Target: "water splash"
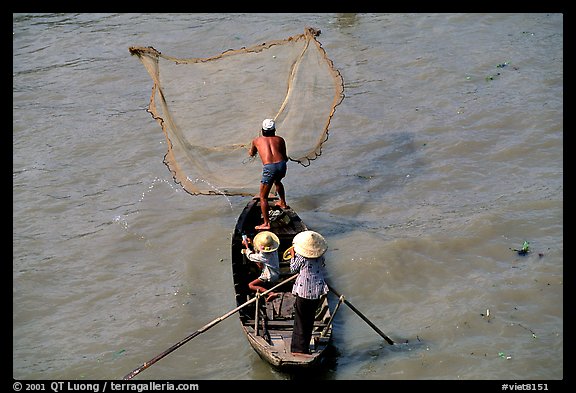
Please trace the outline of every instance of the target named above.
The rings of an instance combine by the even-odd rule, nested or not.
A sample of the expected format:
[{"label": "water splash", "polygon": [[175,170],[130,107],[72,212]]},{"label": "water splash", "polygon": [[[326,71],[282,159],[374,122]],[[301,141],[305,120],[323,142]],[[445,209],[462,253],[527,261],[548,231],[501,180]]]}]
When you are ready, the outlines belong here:
[{"label": "water splash", "polygon": [[113,222],[118,223],[123,229],[127,231],[128,229],[128,223],[125,217],[121,215],[119,215],[114,217]]},{"label": "water splash", "polygon": [[[140,211],[137,207],[136,210],[126,213],[127,214],[118,215],[113,218],[113,222],[119,224],[123,230],[130,233],[138,238],[142,240],[148,241],[145,236],[130,229],[128,217],[134,214],[139,214]],[[137,205],[143,202],[148,194],[150,194],[158,184],[166,184],[175,192],[183,192],[179,187],[175,187],[174,184],[166,179],[155,177],[145,191],[144,190],[135,205]]]},{"label": "water splash", "polygon": [[196,183],[201,182],[207,185],[214,191],[218,194],[219,194],[225,197],[228,203],[231,210],[232,211],[234,210],[233,207],[232,203],[230,199],[226,193],[210,183],[206,180],[198,178],[194,180],[191,179],[187,177],[187,180],[191,182]]},{"label": "water splash", "polygon": [[168,179],[161,178],[155,177],[152,182],[146,191],[142,192],[142,195],[138,202],[143,202],[144,199],[146,195],[150,193],[158,183],[163,183],[168,185],[172,190],[176,192],[180,192],[182,191],[179,187],[175,187],[173,182],[166,180]]}]

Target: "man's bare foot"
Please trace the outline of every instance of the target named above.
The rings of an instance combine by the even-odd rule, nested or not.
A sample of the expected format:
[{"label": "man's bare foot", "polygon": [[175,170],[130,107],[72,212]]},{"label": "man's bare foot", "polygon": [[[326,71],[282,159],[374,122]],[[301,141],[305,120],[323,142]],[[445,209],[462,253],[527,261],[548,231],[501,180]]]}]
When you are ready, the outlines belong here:
[{"label": "man's bare foot", "polygon": [[275,298],[279,296],[279,294],[274,292],[270,292],[267,297],[266,300],[266,302],[268,302],[275,299]]},{"label": "man's bare foot", "polygon": [[270,225],[263,224],[261,225],[255,226],[255,229],[258,230],[270,230]]},{"label": "man's bare foot", "polygon": [[275,206],[277,206],[283,209],[287,209],[289,208],[287,204],[276,203]]}]

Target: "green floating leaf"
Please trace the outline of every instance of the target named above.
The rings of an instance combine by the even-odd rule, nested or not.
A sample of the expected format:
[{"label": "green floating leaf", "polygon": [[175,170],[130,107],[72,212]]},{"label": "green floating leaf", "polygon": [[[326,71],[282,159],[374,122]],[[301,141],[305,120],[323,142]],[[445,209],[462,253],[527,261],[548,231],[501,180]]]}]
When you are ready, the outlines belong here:
[{"label": "green floating leaf", "polygon": [[522,251],[528,252],[529,250],[529,242],[525,241],[524,241],[522,249]]}]

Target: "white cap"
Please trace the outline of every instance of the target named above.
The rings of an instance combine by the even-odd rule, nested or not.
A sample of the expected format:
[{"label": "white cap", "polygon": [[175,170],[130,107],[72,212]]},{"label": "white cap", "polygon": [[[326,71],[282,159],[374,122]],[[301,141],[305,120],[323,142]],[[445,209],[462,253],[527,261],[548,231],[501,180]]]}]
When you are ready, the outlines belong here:
[{"label": "white cap", "polygon": [[273,119],[265,119],[262,124],[262,130],[267,131],[275,130],[275,123]]}]

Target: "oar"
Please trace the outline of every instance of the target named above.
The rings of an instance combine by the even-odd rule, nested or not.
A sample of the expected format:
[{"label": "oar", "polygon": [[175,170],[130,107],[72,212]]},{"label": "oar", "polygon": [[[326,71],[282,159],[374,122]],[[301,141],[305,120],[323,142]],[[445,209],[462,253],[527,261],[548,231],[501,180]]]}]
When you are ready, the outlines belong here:
[{"label": "oar", "polygon": [[393,340],[392,340],[385,334],[376,326],[353,305],[329,285],[328,286],[329,290],[331,291],[337,296],[343,299],[344,303],[348,306],[361,318],[371,327],[382,337],[391,345],[395,344]]},{"label": "oar", "polygon": [[[177,343],[172,346],[163,352],[140,366],[122,378],[126,380],[131,379],[142,371],[146,369],[167,355],[197,336],[235,313],[244,307],[256,301],[257,297],[255,297],[230,311],[220,317],[215,319]],[[267,294],[282,285],[296,278],[299,274],[295,274],[259,295],[262,296]]]}]

